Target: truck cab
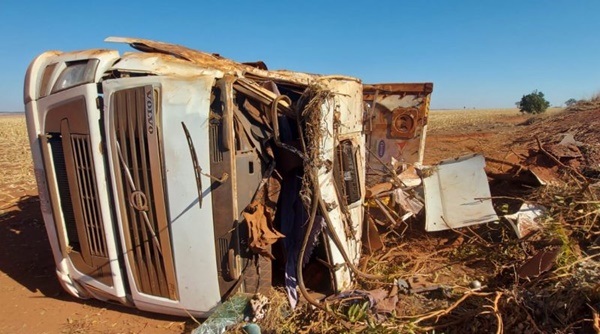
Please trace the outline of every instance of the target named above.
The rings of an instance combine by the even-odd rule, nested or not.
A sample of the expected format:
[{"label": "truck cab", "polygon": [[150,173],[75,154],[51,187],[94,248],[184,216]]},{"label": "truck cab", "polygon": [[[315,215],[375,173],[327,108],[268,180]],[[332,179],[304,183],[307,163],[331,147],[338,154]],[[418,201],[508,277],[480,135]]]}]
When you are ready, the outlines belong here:
[{"label": "truck cab", "polygon": [[[233,292],[255,292],[270,285],[280,277],[304,275],[308,289],[332,294],[350,287],[354,276],[346,262],[358,263],[361,253],[366,156],[365,148],[363,86],[359,79],[341,76],[323,76],[287,71],[269,71],[261,63],[245,64],[180,46],[140,39],[108,38],[112,42],[127,43],[138,51],[121,54],[114,50],[100,49],[72,52],[47,51],[33,60],[27,72],[24,91],[27,124],[42,212],[59,279],[66,291],[77,297],[114,301],[148,311],[177,315],[207,316]],[[316,192],[324,205],[312,216],[310,210]],[[292,296],[298,282],[284,282]],[[306,219],[317,221],[312,230],[306,232]],[[304,242],[303,257],[298,256],[305,234],[309,243]]]}]

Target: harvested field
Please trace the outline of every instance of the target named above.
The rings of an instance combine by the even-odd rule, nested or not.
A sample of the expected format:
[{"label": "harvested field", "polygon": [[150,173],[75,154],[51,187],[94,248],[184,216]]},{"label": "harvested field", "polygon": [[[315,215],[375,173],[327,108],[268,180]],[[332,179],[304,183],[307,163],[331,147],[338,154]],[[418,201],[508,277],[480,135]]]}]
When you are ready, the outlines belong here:
[{"label": "harvested field", "polygon": [[[561,133],[569,132],[588,149],[579,166],[560,168],[560,177],[566,180],[558,186],[538,187],[525,186],[513,180],[491,178],[492,195],[498,197],[496,205],[499,214],[510,212],[519,198],[541,204],[549,209],[543,231],[526,240],[516,239],[510,225],[504,222],[455,231],[425,233],[419,220],[382,229],[385,247],[364,257],[361,270],[387,277],[385,283],[361,279],[356,288],[365,290],[382,289],[386,298],[394,285],[391,279],[416,279],[424,286],[444,286],[425,293],[398,294],[394,310],[382,317],[364,308],[364,299],[359,303],[346,300],[332,301],[331,308],[337,316],[300,306],[294,313],[286,310],[286,300],[275,292],[267,318],[261,324],[264,332],[336,332],[348,330],[378,332],[415,332],[478,333],[482,332],[547,333],[592,332],[595,325],[600,326],[598,315],[600,299],[600,270],[596,261],[600,246],[600,210],[598,176],[594,174],[593,151],[600,148],[600,107],[578,112],[553,111],[540,116],[521,115],[517,110],[483,110],[431,111],[426,150],[426,164],[470,152],[483,153],[488,159],[488,171],[499,174],[520,163],[519,159],[540,144],[556,143]],[[5,141],[0,153],[2,167],[0,182],[0,250],[3,254],[0,263],[0,297],[4,302],[0,314],[0,333],[187,333],[196,326],[192,320],[156,315],[102,302],[77,300],[62,290],[55,276],[54,265],[38,205],[23,115],[0,116],[0,134]],[[538,252],[558,249],[557,258],[550,269],[534,277],[523,278],[516,274],[520,266]],[[482,285],[481,289],[471,289],[476,280]],[[589,175],[583,167],[593,167]]]},{"label": "harvested field", "polygon": [[[3,140],[3,151],[0,157],[0,188],[2,191],[0,194],[0,203],[11,203],[16,201],[22,196],[35,194],[35,179],[33,172],[26,127],[25,118],[21,116],[12,116],[4,114],[0,116],[0,135]],[[3,204],[0,208],[4,208]]]},{"label": "harvested field", "polygon": [[[517,108],[509,108],[507,109],[480,109],[430,110],[430,121],[427,128],[435,134],[441,134],[447,131],[451,133],[462,132],[494,132],[495,129],[499,129],[505,126],[516,125],[532,117],[522,113]],[[562,111],[562,108],[550,108],[543,114],[537,116],[537,118],[546,118]],[[461,129],[465,129],[462,131],[456,131]]]},{"label": "harvested field", "polygon": [[501,151],[505,151],[515,134],[523,130],[521,124],[531,119],[541,120],[563,111],[559,108],[551,108],[544,114],[536,116],[529,116],[522,113],[517,109],[513,109],[441,110],[431,110],[428,126],[428,134],[425,155],[425,163],[434,163],[442,159],[470,153],[482,153],[487,156],[491,154],[495,156]]}]

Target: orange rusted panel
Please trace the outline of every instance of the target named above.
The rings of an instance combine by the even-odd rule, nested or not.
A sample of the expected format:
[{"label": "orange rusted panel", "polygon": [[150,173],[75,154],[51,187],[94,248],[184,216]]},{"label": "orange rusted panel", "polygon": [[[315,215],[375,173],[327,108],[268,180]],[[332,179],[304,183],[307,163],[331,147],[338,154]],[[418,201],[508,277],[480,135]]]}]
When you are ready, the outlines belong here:
[{"label": "orange rusted panel", "polygon": [[402,165],[422,162],[424,144],[430,97],[433,87],[433,83],[387,83],[383,84],[364,85],[363,97],[367,110],[365,126],[367,137],[368,153],[367,181],[369,185],[385,181],[390,175],[392,171],[399,171]]}]

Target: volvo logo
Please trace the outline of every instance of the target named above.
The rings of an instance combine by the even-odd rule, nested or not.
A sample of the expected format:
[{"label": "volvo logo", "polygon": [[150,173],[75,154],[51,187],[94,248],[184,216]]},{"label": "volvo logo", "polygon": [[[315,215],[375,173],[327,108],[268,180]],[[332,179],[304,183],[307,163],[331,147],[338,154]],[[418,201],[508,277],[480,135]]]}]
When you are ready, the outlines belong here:
[{"label": "volvo logo", "polygon": [[148,203],[146,195],[143,192],[139,191],[135,191],[131,193],[129,198],[130,204],[133,208],[139,211],[147,211],[148,209]]},{"label": "volvo logo", "polygon": [[152,87],[146,87],[145,96],[146,121],[147,129],[148,133],[152,134],[154,131],[155,126],[154,121],[154,107],[153,92]]}]

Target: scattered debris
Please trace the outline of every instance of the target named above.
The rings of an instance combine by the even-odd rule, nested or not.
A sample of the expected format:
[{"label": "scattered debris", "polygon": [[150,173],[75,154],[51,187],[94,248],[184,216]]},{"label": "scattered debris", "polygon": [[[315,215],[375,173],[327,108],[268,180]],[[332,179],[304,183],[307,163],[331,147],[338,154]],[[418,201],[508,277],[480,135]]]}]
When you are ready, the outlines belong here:
[{"label": "scattered debris", "polygon": [[243,320],[244,314],[251,299],[251,295],[240,294],[236,294],[218,306],[210,316],[197,328],[191,334],[220,334],[225,332],[228,327],[236,324]]},{"label": "scattered debris", "polygon": [[540,218],[548,211],[542,206],[529,203],[524,203],[518,211],[512,214],[502,216],[510,222],[513,227],[518,238],[520,239],[524,238],[541,229],[542,228]]},{"label": "scattered debris", "polygon": [[481,282],[477,280],[473,280],[469,285],[470,288],[473,289],[480,289],[482,286]]},{"label": "scattered debris", "polygon": [[269,303],[269,299],[265,296],[257,292],[250,301],[251,311],[251,322],[255,322],[264,318],[268,309]]},{"label": "scattered debris", "polygon": [[[362,332],[439,332],[574,332],[600,328],[600,265],[597,260],[599,253],[600,217],[600,149],[598,132],[593,124],[581,130],[563,125],[573,114],[566,113],[554,119],[533,122],[520,147],[511,148],[510,159],[490,158],[504,167],[499,171],[485,171],[486,156],[478,154],[447,160],[432,166],[421,166],[431,85],[364,85],[364,101],[356,100],[358,106],[365,102],[365,125],[358,116],[351,125],[336,108],[346,103],[335,103],[333,122],[326,122],[312,114],[301,120],[293,112],[306,93],[330,95],[327,90],[314,90],[289,78],[294,75],[285,71],[273,73],[273,80],[252,82],[240,77],[234,87],[240,101],[234,116],[237,132],[250,152],[258,141],[270,140],[271,131],[247,125],[254,122],[281,127],[273,140],[277,145],[256,153],[268,161],[276,155],[278,169],[286,180],[285,185],[266,175],[256,197],[249,195],[242,208],[249,236],[247,246],[254,252],[280,261],[273,266],[285,273],[285,292],[278,292],[286,302],[285,311],[273,306],[273,300],[261,295],[250,296],[233,294],[193,333],[220,333],[235,323],[247,333],[260,333],[261,327],[268,331],[284,322],[292,325],[286,332]],[[357,133],[364,129],[370,136],[362,145],[334,146],[336,136],[324,150],[298,149],[298,138],[286,138],[286,116],[292,123],[299,121],[315,143],[321,141],[322,134],[354,126]],[[493,207],[502,213],[505,205],[518,212],[505,216],[509,224],[483,224],[499,220]],[[176,48],[178,59],[198,62],[200,54]],[[339,243],[329,237],[337,234],[345,241],[362,239],[366,251],[358,264],[361,251],[359,243]],[[356,166],[365,166],[368,182],[357,183]],[[331,297],[313,299],[314,291],[323,286]],[[266,79],[258,69],[248,65],[247,76]],[[365,148],[374,163],[364,165],[359,147]],[[357,214],[364,207],[366,224],[359,229]],[[334,228],[328,227],[329,215],[344,223]],[[280,124],[267,113],[271,107],[283,118]],[[502,189],[490,189],[488,177],[503,184]],[[323,176],[329,177],[322,185],[331,189],[323,197],[319,193]],[[287,224],[274,225],[277,208]],[[585,111],[584,119],[598,119],[598,111]],[[341,156],[336,164],[333,154],[326,159],[320,159],[328,151]],[[200,173],[219,184],[227,180]],[[280,97],[284,88],[295,103]],[[239,69],[239,65],[224,61],[223,66]],[[277,204],[279,193],[289,202]],[[236,258],[232,256],[229,265],[234,270]],[[275,312],[277,321],[266,326]],[[312,167],[323,172],[315,178]],[[333,169],[339,178],[326,176]],[[316,209],[309,219],[307,207]],[[341,286],[354,289],[337,293]],[[240,324],[243,319],[257,323]],[[323,123],[333,126],[323,130]],[[225,268],[219,274],[232,270]]]},{"label": "scattered debris", "polygon": [[524,278],[529,278],[536,277],[545,272],[551,269],[554,264],[560,253],[560,248],[554,248],[547,250],[542,250],[537,253],[527,261],[519,268],[517,272],[519,277]]},{"label": "scattered debris", "polygon": [[575,140],[573,134],[569,133],[565,133],[563,138],[559,143],[559,145],[565,145],[572,144],[578,146],[580,146],[584,143]]}]

